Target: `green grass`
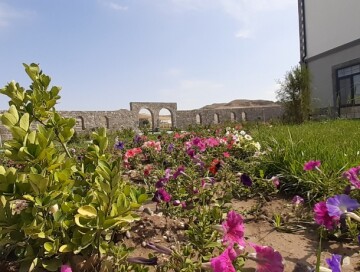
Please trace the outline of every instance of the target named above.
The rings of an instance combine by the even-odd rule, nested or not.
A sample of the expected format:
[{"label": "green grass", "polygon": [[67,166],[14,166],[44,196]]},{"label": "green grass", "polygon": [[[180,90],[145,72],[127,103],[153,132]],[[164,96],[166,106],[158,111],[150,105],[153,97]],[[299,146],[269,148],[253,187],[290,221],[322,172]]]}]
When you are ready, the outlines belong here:
[{"label": "green grass", "polygon": [[[280,175],[282,182],[282,191],[291,194],[298,194],[306,197],[310,200],[326,197],[337,193],[341,193],[345,186],[349,184],[346,180],[342,178],[342,173],[351,167],[360,165],[360,121],[356,120],[332,120],[334,121],[312,122],[300,125],[276,125],[270,126],[260,125],[252,127],[250,132],[262,145],[264,150],[269,150],[264,157],[262,166],[267,176],[276,175]],[[321,173],[317,171],[303,171],[303,164],[310,160],[321,160]]]}]

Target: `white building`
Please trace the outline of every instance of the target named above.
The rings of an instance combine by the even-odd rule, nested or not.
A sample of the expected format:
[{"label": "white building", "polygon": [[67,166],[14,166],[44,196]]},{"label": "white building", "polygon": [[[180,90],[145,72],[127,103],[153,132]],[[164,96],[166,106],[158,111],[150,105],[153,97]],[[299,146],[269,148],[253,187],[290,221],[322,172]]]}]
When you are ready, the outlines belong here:
[{"label": "white building", "polygon": [[301,62],[306,64],[310,71],[312,82],[312,103],[314,108],[329,110],[337,116],[353,118],[360,118],[360,0],[298,0],[299,6],[300,46]]}]

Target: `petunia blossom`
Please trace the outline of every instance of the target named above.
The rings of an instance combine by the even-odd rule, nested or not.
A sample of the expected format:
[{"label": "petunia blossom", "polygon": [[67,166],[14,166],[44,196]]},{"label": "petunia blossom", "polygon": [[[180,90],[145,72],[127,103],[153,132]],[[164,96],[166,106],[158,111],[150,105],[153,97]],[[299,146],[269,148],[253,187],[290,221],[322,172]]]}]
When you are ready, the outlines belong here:
[{"label": "petunia blossom", "polygon": [[244,183],[242,184],[248,187],[251,187],[252,185],[252,181],[249,175],[245,174],[242,174],[240,178],[241,183]]},{"label": "petunia blossom", "polygon": [[301,197],[297,195],[295,195],[292,200],[292,203],[296,205],[299,205],[304,203],[304,199]]},{"label": "petunia blossom", "polygon": [[72,272],[72,270],[71,266],[70,266],[66,264],[65,265],[61,265],[60,272]]},{"label": "petunia blossom", "polygon": [[244,227],[243,220],[240,214],[238,214],[234,211],[232,210],[227,214],[227,218],[222,224],[222,228],[224,232],[223,241],[224,243],[227,242],[231,244],[237,243],[241,246],[245,246],[244,233]]},{"label": "petunia blossom", "polygon": [[329,215],[331,216],[335,216],[339,217],[344,213],[352,211],[358,209],[360,205],[356,200],[351,198],[348,195],[342,194],[338,195],[336,195],[330,198],[326,201],[326,206],[328,210]]},{"label": "petunia blossom", "polygon": [[319,160],[311,160],[313,161],[309,161],[305,163],[303,169],[306,171],[310,171],[315,169],[319,169],[317,168],[320,167],[321,163]]},{"label": "petunia blossom", "polygon": [[332,272],[341,272],[341,262],[342,256],[337,254],[332,254],[332,257],[326,259],[326,262],[330,268]]},{"label": "petunia blossom", "polygon": [[232,246],[229,246],[222,254],[216,257],[210,259],[210,261],[211,267],[213,272],[236,272],[236,271],[232,263],[232,261],[236,259],[237,255],[235,251]]},{"label": "petunia blossom", "polygon": [[349,180],[349,181],[355,188],[360,189],[360,180],[358,176],[359,176],[360,172],[360,166],[355,167],[351,168],[343,173],[343,177],[344,177]]},{"label": "petunia blossom", "polygon": [[159,202],[163,201],[166,202],[170,202],[171,198],[172,198],[170,194],[163,188],[161,188],[156,191],[152,200],[155,202],[161,203]]},{"label": "petunia blossom", "polygon": [[283,259],[280,253],[269,246],[262,246],[254,244],[250,245],[255,249],[256,253],[250,253],[248,256],[252,259],[257,262],[257,272],[283,272],[284,268]]},{"label": "petunia blossom", "polygon": [[339,218],[340,217],[334,216],[330,216],[328,212],[327,206],[325,201],[323,201],[316,204],[315,203],[314,210],[314,218],[317,224],[321,225],[330,230],[334,229],[334,227],[338,224]]}]

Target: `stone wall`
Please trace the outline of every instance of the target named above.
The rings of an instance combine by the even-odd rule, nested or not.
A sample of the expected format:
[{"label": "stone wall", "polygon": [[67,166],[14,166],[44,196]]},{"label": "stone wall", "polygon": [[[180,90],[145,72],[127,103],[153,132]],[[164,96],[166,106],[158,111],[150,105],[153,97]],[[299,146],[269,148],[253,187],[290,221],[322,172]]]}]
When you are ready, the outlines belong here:
[{"label": "stone wall", "polygon": [[[177,103],[130,102],[130,110],[122,109],[115,111],[60,111],[63,116],[75,118],[77,122],[75,128],[77,132],[84,132],[95,128],[104,127],[111,130],[126,128],[138,129],[138,114],[141,109],[146,109],[150,111],[152,116],[153,129],[159,128],[159,115],[160,110],[165,108],[170,111],[171,115],[172,125],[175,128],[186,129],[191,125],[207,125],[232,121],[236,122],[249,121],[259,121],[264,122],[279,118],[283,112],[282,108],[279,105],[271,106],[239,108],[223,109],[202,109],[182,111],[177,110]],[[11,135],[4,126],[0,125],[0,137],[3,142],[11,138]]]}]

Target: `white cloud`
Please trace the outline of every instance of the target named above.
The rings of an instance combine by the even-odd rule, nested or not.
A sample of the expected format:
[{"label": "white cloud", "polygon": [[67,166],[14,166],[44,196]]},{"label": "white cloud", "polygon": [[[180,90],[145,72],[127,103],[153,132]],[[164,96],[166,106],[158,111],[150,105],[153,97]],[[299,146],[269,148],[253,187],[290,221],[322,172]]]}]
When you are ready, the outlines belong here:
[{"label": "white cloud", "polygon": [[112,2],[108,2],[110,3],[106,3],[107,6],[112,9],[118,11],[126,11],[128,10],[128,6],[119,5],[119,4]]}]

